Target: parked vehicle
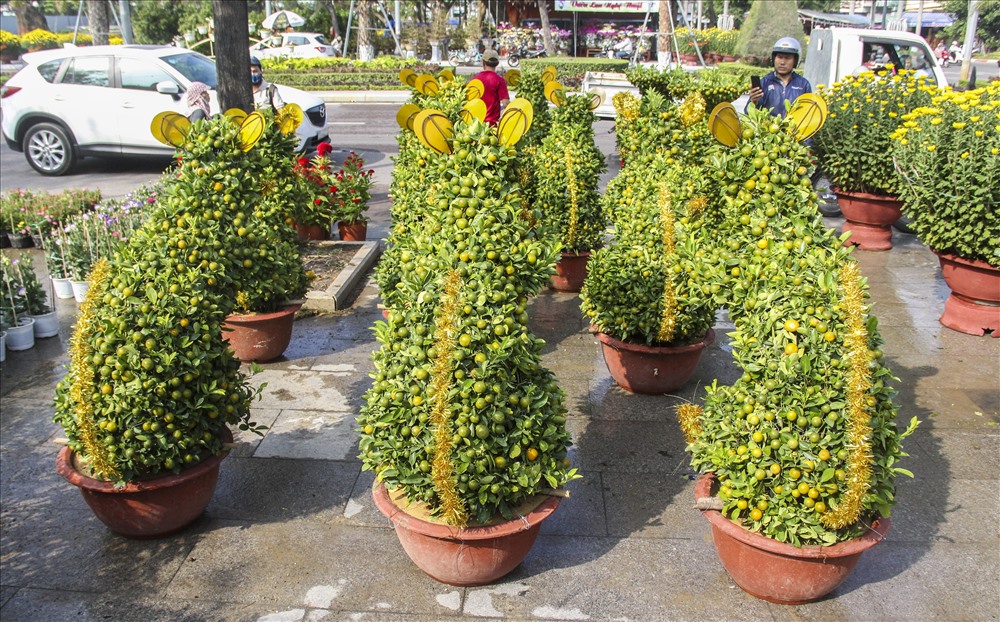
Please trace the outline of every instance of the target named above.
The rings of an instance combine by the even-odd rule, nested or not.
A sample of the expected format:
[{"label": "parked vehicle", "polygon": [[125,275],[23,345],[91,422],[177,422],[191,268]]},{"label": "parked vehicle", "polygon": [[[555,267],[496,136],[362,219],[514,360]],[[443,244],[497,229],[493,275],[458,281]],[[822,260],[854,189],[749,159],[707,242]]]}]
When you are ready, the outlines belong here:
[{"label": "parked vehicle", "polygon": [[317,57],[329,57],[337,55],[337,51],[326,39],[323,34],[315,33],[290,32],[292,33],[281,33],[268,37],[253,45],[249,48],[250,54],[259,58],[294,57],[306,58]]},{"label": "parked vehicle", "polygon": [[453,65],[480,65],[482,62],[482,52],[477,48],[474,53],[467,50],[451,50],[449,53],[449,62]]},{"label": "parked vehicle", "polygon": [[512,51],[508,54],[507,60],[509,67],[517,67],[521,59],[525,59],[545,57],[547,54],[543,46],[532,50],[523,48]]},{"label": "parked vehicle", "polygon": [[925,40],[916,34],[902,31],[871,30],[847,28],[829,28],[812,30],[804,63],[803,74],[814,87],[819,84],[832,84],[844,77],[865,68],[875,69],[890,64],[897,68],[905,68],[924,73],[930,81],[940,86],[947,86],[947,80],[937,58]]},{"label": "parked vehicle", "polygon": [[[24,153],[29,164],[42,175],[55,176],[68,173],[79,158],[86,156],[149,155],[169,156],[174,152],[155,139],[150,131],[150,123],[157,113],[167,110],[185,113],[183,94],[194,80],[210,85],[210,108],[213,114],[220,111],[216,93],[217,75],[214,61],[196,52],[169,46],[94,46],[78,48],[74,47],[26,54],[22,58],[27,64],[0,89],[3,115],[0,125],[4,139],[13,150]],[[279,86],[279,92],[284,102],[300,104],[305,116],[297,131],[300,150],[313,151],[320,142],[328,141],[325,104],[319,98],[294,88]]]}]

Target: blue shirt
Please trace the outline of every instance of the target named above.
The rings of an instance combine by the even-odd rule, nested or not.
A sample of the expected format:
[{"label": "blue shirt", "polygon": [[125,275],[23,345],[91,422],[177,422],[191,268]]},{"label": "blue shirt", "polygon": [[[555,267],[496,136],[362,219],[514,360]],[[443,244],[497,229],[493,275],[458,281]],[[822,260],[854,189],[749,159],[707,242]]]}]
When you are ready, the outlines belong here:
[{"label": "blue shirt", "polygon": [[756,105],[760,108],[768,108],[772,116],[784,117],[787,111],[785,107],[785,99],[792,103],[802,94],[812,92],[811,84],[802,76],[793,72],[787,85],[772,71],[761,79],[761,88],[763,92],[763,97]]}]

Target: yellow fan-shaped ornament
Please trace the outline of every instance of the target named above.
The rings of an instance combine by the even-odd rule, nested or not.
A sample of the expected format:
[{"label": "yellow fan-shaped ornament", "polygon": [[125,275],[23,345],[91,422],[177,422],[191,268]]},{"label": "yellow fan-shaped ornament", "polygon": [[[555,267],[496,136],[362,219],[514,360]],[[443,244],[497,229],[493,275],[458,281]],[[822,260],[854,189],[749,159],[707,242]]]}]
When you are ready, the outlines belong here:
[{"label": "yellow fan-shaped ornament", "polygon": [[465,91],[466,100],[474,100],[482,97],[485,91],[485,86],[479,79],[472,79],[466,84]]},{"label": "yellow fan-shaped ornament", "polygon": [[474,99],[465,103],[459,113],[462,120],[466,123],[471,123],[473,119],[477,119],[481,121],[485,121],[487,111],[487,107],[485,103],[482,99]]},{"label": "yellow fan-shaped ornament", "polygon": [[259,112],[253,112],[244,119],[241,124],[238,136],[238,141],[242,150],[245,152],[249,151],[260,139],[263,135],[267,124],[266,118]]},{"label": "yellow fan-shaped ornament", "polygon": [[596,86],[595,88],[591,89],[589,97],[589,106],[591,110],[594,110],[600,106],[604,101],[606,97],[606,93],[604,89]]},{"label": "yellow fan-shaped ornament", "polygon": [[522,112],[526,117],[526,122],[529,129],[533,121],[533,107],[531,103],[527,98],[519,97],[513,100],[506,106],[505,110],[509,110],[513,109]]},{"label": "yellow fan-shaped ornament", "polygon": [[520,84],[522,75],[520,71],[516,69],[512,69],[507,71],[504,77],[507,83],[512,87],[516,87]]},{"label": "yellow fan-shaped ornament", "polygon": [[710,131],[717,141],[727,146],[732,147],[736,146],[742,137],[742,133],[741,124],[737,113],[734,106],[728,102],[721,102],[712,111],[709,117],[709,127]]},{"label": "yellow fan-shaped ornament", "polygon": [[824,124],[828,114],[827,104],[821,96],[813,93],[809,93],[798,96],[787,114],[787,118],[791,119],[796,129],[795,135],[796,141],[803,141],[814,135]]},{"label": "yellow fan-shaped ornament", "polygon": [[160,142],[166,145],[170,145],[163,133],[162,124],[163,118],[169,114],[177,114],[170,111],[163,111],[154,116],[151,122],[150,127],[151,134]]},{"label": "yellow fan-shaped ornament", "polygon": [[236,108],[230,108],[223,113],[224,116],[232,121],[238,125],[242,123],[247,116],[246,112],[240,109]]},{"label": "yellow fan-shaped ornament", "polygon": [[420,92],[427,95],[437,95],[440,91],[440,86],[436,79],[431,74],[422,74],[417,76],[415,82],[415,88]]},{"label": "yellow fan-shaped ornament", "polygon": [[287,135],[293,133],[300,125],[304,118],[304,113],[302,109],[298,104],[292,103],[288,103],[276,112],[276,119],[281,133]]},{"label": "yellow fan-shaped ornament", "polygon": [[541,78],[544,85],[548,83],[556,80],[557,74],[557,70],[552,66],[547,66],[543,72]]},{"label": "yellow fan-shaped ornament", "polygon": [[516,144],[527,131],[530,127],[531,121],[531,117],[525,110],[531,111],[530,104],[527,109],[520,106],[515,107],[509,106],[506,108],[499,121],[497,129],[500,144],[504,146],[510,147]]},{"label": "yellow fan-shaped ornament", "polygon": [[399,72],[398,76],[401,82],[406,85],[413,86],[410,78],[415,78],[417,74],[413,69],[409,68],[404,68]]},{"label": "yellow fan-shaped ornament", "polygon": [[191,124],[188,118],[178,113],[169,113],[160,118],[160,132],[164,138],[167,144],[177,147],[181,146],[186,140],[189,129]]},{"label": "yellow fan-shaped ornament", "polygon": [[454,129],[450,120],[440,111],[431,109],[420,111],[415,117],[413,123],[413,129],[419,139],[424,145],[441,154],[453,152],[450,140],[454,135]]},{"label": "yellow fan-shaped ornament", "polygon": [[565,91],[563,86],[559,81],[551,80],[544,85],[544,92],[545,96],[548,101],[556,105],[562,105],[565,101]]},{"label": "yellow fan-shaped ornament", "polygon": [[413,130],[413,120],[416,115],[421,110],[419,106],[411,103],[407,103],[402,106],[397,113],[396,118],[397,123],[402,129]]},{"label": "yellow fan-shaped ornament", "polygon": [[452,82],[455,78],[454,72],[450,69],[446,68],[438,73],[438,79],[442,82]]}]

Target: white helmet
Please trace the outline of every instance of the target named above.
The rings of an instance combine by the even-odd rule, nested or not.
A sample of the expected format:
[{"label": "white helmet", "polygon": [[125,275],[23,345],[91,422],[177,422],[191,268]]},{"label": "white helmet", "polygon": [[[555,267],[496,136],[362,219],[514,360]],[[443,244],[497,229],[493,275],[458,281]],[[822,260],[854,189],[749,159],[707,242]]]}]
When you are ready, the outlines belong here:
[{"label": "white helmet", "polygon": [[776,41],[772,49],[771,59],[772,65],[775,54],[780,53],[793,54],[795,57],[795,64],[797,66],[801,53],[801,46],[798,40],[793,37],[785,37]]}]

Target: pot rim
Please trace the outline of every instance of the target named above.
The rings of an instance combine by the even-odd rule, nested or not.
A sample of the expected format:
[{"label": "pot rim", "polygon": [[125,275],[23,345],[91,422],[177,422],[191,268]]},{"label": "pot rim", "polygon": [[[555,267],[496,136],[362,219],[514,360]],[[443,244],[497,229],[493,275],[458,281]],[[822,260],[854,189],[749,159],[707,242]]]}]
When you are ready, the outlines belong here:
[{"label": "pot rim", "polygon": [[591,255],[591,251],[582,251],[577,253],[569,252],[561,252],[561,258],[564,259],[583,258],[587,258]]},{"label": "pot rim", "polygon": [[527,514],[495,524],[483,526],[459,527],[425,521],[407,513],[393,502],[384,483],[376,481],[372,487],[373,498],[377,507],[392,523],[395,528],[401,527],[428,537],[440,539],[464,541],[477,541],[494,539],[530,530],[552,514],[561,502],[561,497],[545,495],[544,499]]},{"label": "pot rim", "polygon": [[1000,267],[994,265],[982,260],[966,258],[952,253],[939,251],[931,248],[931,251],[943,260],[968,266],[968,267],[986,270],[1000,271]]},{"label": "pot rim", "polygon": [[229,322],[261,321],[279,318],[296,313],[302,307],[302,303],[289,304],[276,311],[265,313],[233,314],[226,317],[224,321]]},{"label": "pot rim", "polygon": [[[808,545],[800,547],[778,541],[748,530],[724,516],[719,510],[703,509],[702,513],[714,528],[743,543],[758,549],[778,555],[807,559],[824,559],[845,557],[862,553],[884,539],[891,525],[889,517],[878,517],[864,534],[858,537],[828,546]],[[713,471],[700,475],[695,487],[695,498],[713,497],[712,489],[715,483],[715,477]]]},{"label": "pot rim", "polygon": [[[174,486],[200,476],[218,466],[219,462],[229,454],[230,449],[225,449],[218,455],[210,455],[194,466],[183,470],[178,474],[172,474],[135,482],[127,482],[124,487],[116,488],[113,482],[95,479],[77,470],[73,465],[73,450],[68,446],[64,446],[57,455],[56,466],[57,473],[70,483],[82,489],[97,493],[120,494],[130,494],[153,491]],[[226,425],[219,430],[224,444],[233,443],[232,433]]]},{"label": "pot rim", "polygon": [[598,331],[595,334],[598,340],[610,347],[617,349],[646,354],[659,354],[666,350],[677,353],[688,352],[694,350],[699,350],[707,347],[713,343],[715,339],[714,328],[709,328],[705,335],[701,340],[688,344],[680,346],[648,346],[620,340],[608,334]]},{"label": "pot rim", "polygon": [[876,194],[857,191],[847,191],[835,186],[831,186],[831,191],[838,195],[843,195],[850,198],[855,197],[868,200],[899,202],[899,197],[896,195],[890,195]]}]

